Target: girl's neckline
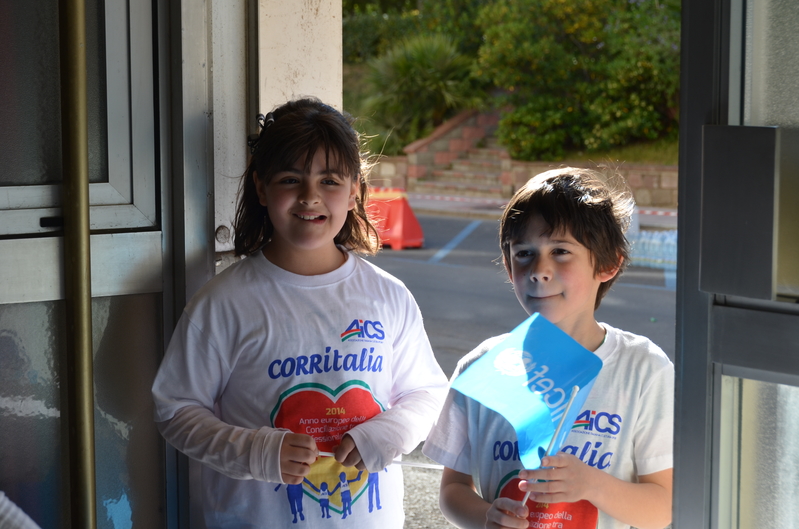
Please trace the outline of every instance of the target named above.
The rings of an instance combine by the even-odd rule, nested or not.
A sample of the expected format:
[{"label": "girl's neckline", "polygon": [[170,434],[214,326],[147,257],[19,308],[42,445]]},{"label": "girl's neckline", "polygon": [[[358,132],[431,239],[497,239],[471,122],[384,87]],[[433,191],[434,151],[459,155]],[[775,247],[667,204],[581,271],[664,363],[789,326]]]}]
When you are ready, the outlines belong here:
[{"label": "girl's neckline", "polygon": [[260,267],[268,270],[272,276],[282,282],[305,286],[318,286],[330,284],[338,282],[344,279],[354,272],[356,264],[356,259],[346,249],[339,247],[342,253],[343,262],[340,266],[329,272],[313,275],[307,275],[297,274],[281,267],[267,259],[262,251],[257,251],[248,258],[254,259],[259,263]]},{"label": "girl's neckline", "polygon": [[347,250],[333,243],[324,249],[318,249],[312,252],[299,253],[295,252],[282,252],[272,246],[273,240],[261,247],[260,253],[271,263],[294,274],[308,276],[322,275],[333,271],[341,267],[347,261]]}]

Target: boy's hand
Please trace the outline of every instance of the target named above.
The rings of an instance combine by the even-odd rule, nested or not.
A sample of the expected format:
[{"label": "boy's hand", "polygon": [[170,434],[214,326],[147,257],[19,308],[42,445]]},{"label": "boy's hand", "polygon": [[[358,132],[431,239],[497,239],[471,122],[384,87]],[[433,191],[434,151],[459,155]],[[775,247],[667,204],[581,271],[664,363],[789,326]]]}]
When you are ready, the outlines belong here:
[{"label": "boy's hand", "polygon": [[341,464],[346,467],[351,467],[353,466],[360,470],[367,470],[362,460],[356,445],[351,436],[345,434],[340,445],[335,448],[334,453],[334,458]]},{"label": "boy's hand", "polygon": [[485,529],[492,529],[508,528],[517,529],[523,529],[528,528],[529,524],[527,517],[529,513],[528,508],[519,501],[513,500],[509,498],[500,497],[493,502],[486,513],[486,520]]},{"label": "boy's hand", "polygon": [[561,452],[553,456],[547,456],[542,459],[542,469],[520,471],[519,476],[523,481],[519,484],[520,491],[531,491],[530,499],[543,503],[576,502],[586,498],[586,493],[592,489],[591,481],[595,470],[584,463],[575,456]]},{"label": "boy's hand", "polygon": [[303,434],[287,433],[284,437],[281,445],[280,454],[280,461],[281,477],[284,483],[289,484],[299,484],[303,482],[304,477],[308,475],[310,471],[310,465],[315,461],[318,456],[318,450],[313,437]]}]

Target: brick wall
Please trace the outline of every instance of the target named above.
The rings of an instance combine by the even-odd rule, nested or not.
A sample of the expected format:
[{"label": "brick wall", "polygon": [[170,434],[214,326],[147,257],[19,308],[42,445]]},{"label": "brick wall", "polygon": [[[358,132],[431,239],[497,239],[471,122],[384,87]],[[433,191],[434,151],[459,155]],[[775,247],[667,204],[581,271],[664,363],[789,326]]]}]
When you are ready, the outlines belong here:
[{"label": "brick wall", "polygon": [[370,176],[370,182],[373,187],[390,187],[407,189],[408,159],[406,155],[401,156],[380,156],[377,162],[373,167]]},{"label": "brick wall", "polygon": [[[677,194],[678,170],[677,166],[668,165],[664,166],[643,164],[625,164],[617,170],[625,178],[632,190],[638,207],[652,207],[677,208]],[[374,187],[397,187],[407,189],[409,163],[407,156],[383,156],[373,168],[370,181]],[[552,163],[548,162],[526,162],[506,160],[503,175],[503,181],[517,190],[526,180],[539,173],[555,167],[568,166],[592,167],[591,165],[575,162]]]},{"label": "brick wall", "polygon": [[[638,207],[652,207],[677,208],[678,190],[678,165],[668,165],[632,164],[626,163],[616,169],[623,176],[632,190]],[[514,189],[518,189],[530,178],[544,171],[554,168],[565,166],[595,168],[597,164],[587,164],[583,162],[523,162],[514,160],[510,162],[510,168],[503,171],[503,179],[510,181]]]},{"label": "brick wall", "polygon": [[[406,189],[413,188],[414,181],[432,174],[433,169],[446,166],[491,135],[498,125],[499,113],[470,110],[461,113],[436,128],[430,136],[416,141],[406,147],[404,156],[384,156],[379,158],[372,171],[371,182],[374,187],[398,187]],[[677,208],[677,197],[678,167],[624,163],[617,170],[626,179],[634,194],[638,207],[654,207]],[[508,196],[534,175],[552,168],[571,165],[581,167],[596,167],[596,165],[583,162],[525,162],[512,160],[503,153],[501,183]]]},{"label": "brick wall", "polygon": [[403,149],[407,155],[408,163],[407,178],[412,182],[431,173],[433,167],[440,167],[445,166],[466,153],[470,149],[474,147],[484,138],[488,136],[496,129],[500,115],[496,112],[479,112],[475,110],[468,110],[462,112],[439,126],[427,137],[416,141],[410,144]]}]

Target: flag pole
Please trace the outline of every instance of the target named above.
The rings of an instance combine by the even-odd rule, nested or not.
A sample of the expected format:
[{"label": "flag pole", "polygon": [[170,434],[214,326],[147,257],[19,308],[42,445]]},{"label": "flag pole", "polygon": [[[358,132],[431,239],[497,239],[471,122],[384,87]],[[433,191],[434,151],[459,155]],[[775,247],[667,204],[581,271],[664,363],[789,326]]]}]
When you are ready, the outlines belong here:
[{"label": "flag pole", "polygon": [[[569,400],[556,429],[551,439],[545,455],[550,456],[554,446],[555,442],[561,431],[569,411],[580,388],[576,385],[572,388]],[[532,492],[527,491],[522,501],[522,505],[526,504]]]},{"label": "flag pole", "polygon": [[[397,464],[405,466],[430,469],[437,470],[443,470],[444,466],[442,465],[419,462],[393,459],[390,464]],[[334,457],[334,454],[331,452],[319,451],[319,456],[326,457]]]}]

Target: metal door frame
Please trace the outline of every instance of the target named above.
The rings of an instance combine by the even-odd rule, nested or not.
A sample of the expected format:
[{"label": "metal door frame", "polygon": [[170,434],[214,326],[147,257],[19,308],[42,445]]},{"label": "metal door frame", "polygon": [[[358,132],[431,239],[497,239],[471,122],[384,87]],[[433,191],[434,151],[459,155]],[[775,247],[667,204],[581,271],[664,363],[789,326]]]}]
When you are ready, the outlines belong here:
[{"label": "metal door frame", "polygon": [[[700,227],[703,220],[702,201],[702,129],[704,125],[740,125],[742,117],[744,43],[743,18],[745,0],[682,0],[681,95],[679,185],[677,313],[674,456],[674,528],[718,527],[718,519],[722,375],[799,386],[799,359],[790,344],[799,344],[799,305],[706,293],[699,290],[700,248]],[[758,355],[752,355],[752,344],[757,344]]]},{"label": "metal door frame", "polygon": [[[210,48],[208,21],[210,6],[202,0],[160,0],[156,2],[158,55],[158,87],[156,103],[159,115],[160,154],[158,160],[161,174],[162,216],[163,220],[162,249],[164,272],[163,321],[164,345],[168,344],[175,325],[186,303],[199,288],[215,274],[213,232],[214,210],[212,102],[210,90],[209,54]],[[172,529],[193,527],[190,510],[188,459],[163,440],[165,459],[164,473],[166,482],[166,527]]]}]

